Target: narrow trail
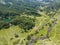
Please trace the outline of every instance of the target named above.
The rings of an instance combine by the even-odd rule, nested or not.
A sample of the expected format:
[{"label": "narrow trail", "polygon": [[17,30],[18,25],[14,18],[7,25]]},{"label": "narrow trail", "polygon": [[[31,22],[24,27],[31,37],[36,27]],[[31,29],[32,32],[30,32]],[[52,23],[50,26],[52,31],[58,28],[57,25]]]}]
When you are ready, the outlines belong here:
[{"label": "narrow trail", "polygon": [[[46,36],[47,37],[39,37],[35,39],[34,38],[32,35],[31,38],[28,44],[26,45],[33,45],[34,43],[34,41],[41,40],[43,40],[49,38],[49,35],[52,29],[55,25],[57,20],[54,18],[53,23],[51,25],[53,26],[49,26]],[[55,29],[55,31],[56,31],[56,30]],[[54,37],[55,37],[55,36],[54,35]]]},{"label": "narrow trail", "polygon": [[49,26],[46,36],[46,38],[49,38],[49,35],[52,29],[55,25],[57,20],[54,18],[54,20],[52,24],[50,25],[52,26]]}]

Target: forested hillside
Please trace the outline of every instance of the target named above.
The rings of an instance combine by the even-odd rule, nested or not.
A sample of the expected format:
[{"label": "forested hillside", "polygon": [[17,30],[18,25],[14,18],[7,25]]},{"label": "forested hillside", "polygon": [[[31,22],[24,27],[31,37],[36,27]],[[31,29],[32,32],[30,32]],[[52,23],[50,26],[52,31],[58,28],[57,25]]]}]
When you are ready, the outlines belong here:
[{"label": "forested hillside", "polygon": [[0,0],[0,45],[60,45],[60,0]]}]

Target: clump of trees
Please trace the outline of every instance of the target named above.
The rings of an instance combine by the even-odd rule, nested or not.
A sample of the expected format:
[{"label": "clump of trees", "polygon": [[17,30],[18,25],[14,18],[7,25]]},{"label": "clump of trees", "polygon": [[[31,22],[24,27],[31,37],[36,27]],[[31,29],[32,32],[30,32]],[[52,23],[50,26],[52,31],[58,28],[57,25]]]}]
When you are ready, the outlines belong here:
[{"label": "clump of trees", "polygon": [[[11,12],[13,13],[6,12],[8,13],[2,13],[0,10],[0,29],[5,28],[9,28],[11,23],[11,25],[14,25],[16,26],[17,25],[21,28],[25,30],[25,31],[31,29],[35,26],[35,18],[28,17],[26,16],[22,16],[16,13]],[[7,21],[5,20],[8,19]]]},{"label": "clump of trees", "polygon": [[[0,29],[4,28],[8,28],[12,25],[16,25],[15,26],[17,25],[21,28],[25,30],[23,31],[26,31],[33,28],[35,25],[35,18],[34,18],[27,16],[23,16],[18,13],[14,12],[4,12],[0,11]],[[40,15],[37,13],[32,12],[31,14],[33,14]],[[10,24],[11,24],[11,25],[10,26]]]},{"label": "clump of trees", "polygon": [[18,16],[18,14],[13,12],[4,12],[0,11],[0,29],[5,28],[9,28],[10,26],[10,22],[13,18],[14,20],[14,17]]},{"label": "clump of trees", "polygon": [[25,31],[31,29],[35,26],[35,19],[30,17],[22,16],[21,16],[17,18],[13,20],[12,20],[11,24],[14,25],[19,25],[19,27],[25,30]]},{"label": "clump of trees", "polygon": [[0,20],[6,19],[10,19],[15,17],[16,16],[20,14],[13,12],[4,12],[0,11]]},{"label": "clump of trees", "polygon": [[[21,21],[19,27],[23,28],[24,30],[28,30],[33,28],[35,25],[34,20],[35,22],[35,19],[27,17],[20,17],[23,18],[19,21]],[[22,20],[23,20],[23,21],[22,22]]]}]

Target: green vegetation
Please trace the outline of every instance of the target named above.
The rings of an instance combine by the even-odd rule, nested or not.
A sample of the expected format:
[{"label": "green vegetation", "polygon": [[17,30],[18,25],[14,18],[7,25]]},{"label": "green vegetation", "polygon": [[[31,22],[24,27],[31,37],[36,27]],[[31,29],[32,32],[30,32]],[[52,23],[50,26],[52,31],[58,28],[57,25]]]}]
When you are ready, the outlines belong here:
[{"label": "green vegetation", "polygon": [[35,1],[31,2],[28,0],[24,0],[26,1],[22,1],[16,2],[17,1],[12,1],[13,3],[13,5],[11,5],[6,2],[7,4],[6,5],[0,4],[0,45],[60,45],[60,1],[56,2],[54,0],[52,4],[52,2],[50,2],[47,4],[45,4],[41,2],[33,2]]},{"label": "green vegetation", "polygon": [[19,27],[25,30],[25,31],[31,29],[35,26],[35,22],[34,24],[35,20],[35,19],[30,17],[22,16],[18,17],[16,19],[12,20],[11,24],[15,25],[19,25]]}]

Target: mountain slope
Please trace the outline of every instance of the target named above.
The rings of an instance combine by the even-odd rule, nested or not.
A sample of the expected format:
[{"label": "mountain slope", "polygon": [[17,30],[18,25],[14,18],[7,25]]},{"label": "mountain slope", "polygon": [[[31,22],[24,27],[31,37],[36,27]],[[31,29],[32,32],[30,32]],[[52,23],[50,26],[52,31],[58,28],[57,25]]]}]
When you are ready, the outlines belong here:
[{"label": "mountain slope", "polygon": [[0,0],[0,45],[60,45],[60,0],[56,1],[57,0]]}]

